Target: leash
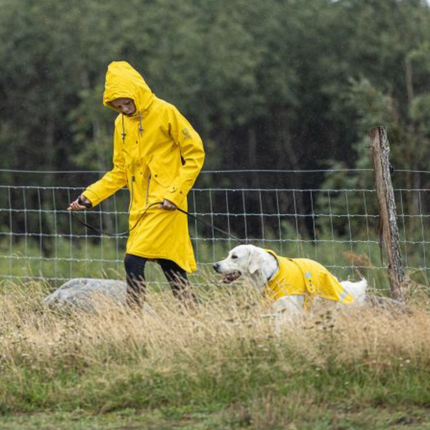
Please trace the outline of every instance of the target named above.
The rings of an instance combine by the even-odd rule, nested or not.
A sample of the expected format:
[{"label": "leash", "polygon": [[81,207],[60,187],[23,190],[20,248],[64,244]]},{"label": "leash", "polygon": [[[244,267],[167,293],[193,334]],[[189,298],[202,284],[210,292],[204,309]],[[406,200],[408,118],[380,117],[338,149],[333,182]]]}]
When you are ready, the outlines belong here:
[{"label": "leash", "polygon": [[75,217],[78,222],[85,227],[90,229],[100,234],[112,237],[119,237],[124,236],[134,230],[142,218],[150,208],[156,205],[158,205],[162,202],[154,202],[147,207],[136,222],[133,227],[123,232],[117,233],[112,233],[104,231],[84,222],[78,218],[74,211],[71,211],[72,215],[76,215]]},{"label": "leash", "polygon": [[[126,235],[136,228],[138,224],[142,218],[147,212],[153,206],[162,204],[162,202],[154,202],[147,207],[136,222],[130,229],[120,233],[112,233],[104,231],[82,221],[76,216],[76,220],[83,226],[92,230],[100,234],[112,237],[121,237]],[[241,243],[245,244],[248,241],[243,240],[220,228],[219,228],[212,224],[208,223],[202,219],[178,207],[175,209],[182,213],[191,218],[192,218],[210,228],[213,228],[219,232],[224,234]],[[202,270],[198,269],[198,273],[208,281],[218,287],[221,285],[215,280],[206,275]],[[71,214],[74,215],[74,212]]]},{"label": "leash", "polygon": [[[160,202],[155,202],[146,207],[144,211],[136,222],[133,227],[123,232],[119,233],[112,233],[104,231],[82,221],[77,217],[76,218],[79,223],[84,226],[100,234],[112,237],[120,237],[126,235],[136,228],[138,224],[150,208],[156,205],[162,204],[161,200]],[[214,224],[208,223],[202,219],[178,207],[175,209],[182,213],[191,218],[192,218],[208,227],[213,229],[243,244],[247,243],[247,241],[243,240],[224,230],[215,226]],[[72,210],[72,216],[74,213]]]},{"label": "leash", "polygon": [[224,230],[215,226],[215,225],[206,222],[202,219],[188,212],[177,207],[177,211],[181,212],[189,217],[194,219],[207,226],[208,227],[218,231],[219,232],[239,242],[244,244],[248,242],[247,241],[239,238]]}]

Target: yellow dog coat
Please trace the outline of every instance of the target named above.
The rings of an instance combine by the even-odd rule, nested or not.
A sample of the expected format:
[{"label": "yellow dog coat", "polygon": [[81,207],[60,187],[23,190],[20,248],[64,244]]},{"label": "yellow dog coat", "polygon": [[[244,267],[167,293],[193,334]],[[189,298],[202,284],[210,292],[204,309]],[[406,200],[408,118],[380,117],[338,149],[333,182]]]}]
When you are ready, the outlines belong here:
[{"label": "yellow dog coat", "polygon": [[279,270],[275,277],[268,282],[265,287],[264,294],[267,299],[275,301],[285,296],[294,295],[305,295],[304,309],[309,310],[315,297],[319,297],[334,301],[338,301],[344,304],[350,304],[354,302],[354,297],[346,291],[336,278],[322,265],[312,260],[303,258],[292,259],[284,257],[280,257],[274,252],[268,249],[264,250],[275,257],[279,265]]}]

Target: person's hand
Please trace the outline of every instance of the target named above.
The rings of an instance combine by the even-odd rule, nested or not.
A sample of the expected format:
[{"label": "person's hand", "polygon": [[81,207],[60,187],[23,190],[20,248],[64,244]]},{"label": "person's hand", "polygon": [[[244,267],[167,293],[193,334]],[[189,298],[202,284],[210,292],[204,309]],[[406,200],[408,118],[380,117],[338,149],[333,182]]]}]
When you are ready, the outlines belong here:
[{"label": "person's hand", "polygon": [[83,196],[79,196],[75,201],[71,202],[68,208],[66,209],[69,211],[73,211],[84,210],[90,208],[92,205],[90,201],[90,200]]},{"label": "person's hand", "polygon": [[173,203],[168,200],[164,199],[162,203],[158,207],[159,209],[163,209],[171,211],[173,211],[177,209],[177,206]]}]

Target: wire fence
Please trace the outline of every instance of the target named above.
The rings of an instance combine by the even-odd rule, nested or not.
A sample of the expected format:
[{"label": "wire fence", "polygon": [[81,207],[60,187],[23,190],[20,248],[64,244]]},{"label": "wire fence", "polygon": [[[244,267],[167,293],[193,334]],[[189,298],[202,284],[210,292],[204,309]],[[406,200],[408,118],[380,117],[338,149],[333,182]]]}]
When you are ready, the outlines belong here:
[{"label": "wire fence", "polygon": [[[323,171],[222,171],[203,172],[202,179],[188,195],[189,212],[200,219],[250,243],[274,250],[283,256],[312,258],[324,264],[338,277],[356,279],[364,275],[376,289],[388,289],[389,285],[383,253],[380,246],[378,228],[379,214],[371,170],[353,171],[352,176],[369,186],[333,187],[327,177],[335,175],[351,175],[351,171],[327,170]],[[78,276],[119,278],[123,277],[123,258],[127,236],[103,236],[87,229],[77,222],[75,216],[101,230],[117,234],[128,230],[128,191],[124,188],[94,209],[74,215],[65,209],[84,187],[36,185],[45,174],[58,173],[64,182],[77,172],[26,172],[39,174],[28,184],[20,171],[20,184],[0,184],[0,279],[21,282],[40,280],[56,285]],[[426,259],[430,255],[429,238],[430,201],[429,190],[423,187],[411,189],[395,185],[395,191],[403,261],[406,270],[415,274],[422,283],[427,282],[429,268]],[[190,218],[189,229],[199,267],[209,273],[214,262],[224,257],[238,242],[217,230]],[[284,184],[298,182],[290,178],[300,175],[303,183],[311,183],[316,173],[323,175],[316,186],[301,188],[289,187]],[[249,176],[250,186],[234,186],[238,178]],[[155,267],[149,279],[159,280],[161,272]],[[86,180],[84,173],[92,176],[96,172],[79,172],[80,181]],[[17,171],[6,171],[11,178]],[[397,177],[402,181],[406,171]],[[218,187],[210,184],[228,184]],[[417,172],[425,175],[430,172]]]}]

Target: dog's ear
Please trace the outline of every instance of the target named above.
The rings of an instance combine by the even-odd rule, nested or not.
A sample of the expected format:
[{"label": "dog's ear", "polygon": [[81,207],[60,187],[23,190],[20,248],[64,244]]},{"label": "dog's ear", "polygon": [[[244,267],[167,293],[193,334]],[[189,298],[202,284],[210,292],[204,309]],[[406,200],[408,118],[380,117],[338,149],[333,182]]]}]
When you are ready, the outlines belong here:
[{"label": "dog's ear", "polygon": [[257,270],[261,269],[262,260],[261,253],[260,253],[258,248],[256,248],[251,251],[248,262],[248,267],[250,274],[254,274]]}]

